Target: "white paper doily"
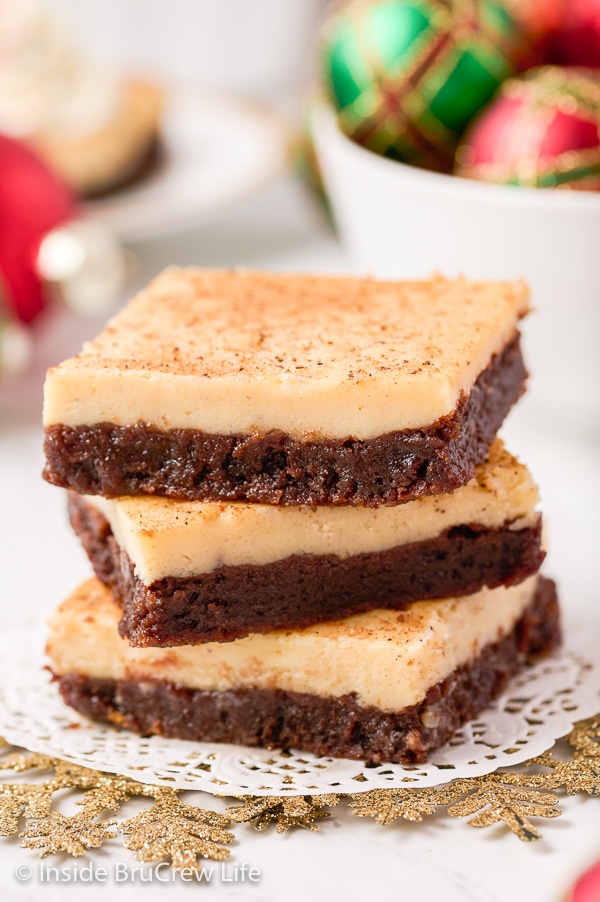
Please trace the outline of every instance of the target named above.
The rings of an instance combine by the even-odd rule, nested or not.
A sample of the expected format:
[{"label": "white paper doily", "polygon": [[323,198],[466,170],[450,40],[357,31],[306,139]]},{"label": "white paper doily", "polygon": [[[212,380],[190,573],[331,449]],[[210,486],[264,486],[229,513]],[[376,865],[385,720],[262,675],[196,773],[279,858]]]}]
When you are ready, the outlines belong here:
[{"label": "white paper doily", "polygon": [[15,745],[100,770],[126,775],[144,782],[223,795],[319,794],[328,792],[347,793],[404,786],[415,788],[437,785],[459,777],[480,776],[521,762],[545,751],[577,721],[600,711],[600,686],[599,637],[588,630],[571,631],[562,650],[516,676],[507,691],[476,720],[462,727],[444,747],[432,755],[427,765],[391,765],[369,766],[357,761],[316,756],[306,753],[272,751],[213,743],[200,743],[155,737],[143,738],[131,732],[89,722],[63,703],[43,666],[42,640],[33,644],[30,632],[16,631],[5,633],[0,642],[0,735]]}]

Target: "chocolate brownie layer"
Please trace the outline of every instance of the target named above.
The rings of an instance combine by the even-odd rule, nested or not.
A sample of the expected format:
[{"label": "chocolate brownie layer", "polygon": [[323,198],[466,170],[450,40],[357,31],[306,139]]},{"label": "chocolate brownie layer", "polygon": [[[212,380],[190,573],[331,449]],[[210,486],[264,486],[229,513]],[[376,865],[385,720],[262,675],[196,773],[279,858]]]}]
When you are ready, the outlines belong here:
[{"label": "chocolate brownie layer", "polygon": [[424,761],[429,753],[444,744],[461,724],[477,716],[504,688],[509,678],[526,662],[551,651],[560,643],[559,611],[554,582],[541,578],[533,600],[512,631],[499,641],[486,646],[474,660],[458,668],[445,679],[430,689],[422,702],[395,713],[387,713],[375,707],[360,705],[353,693],[337,698],[267,689],[252,689],[217,691],[191,690],[165,681],[96,679],[73,673],[56,676],[64,701],[85,715],[146,734],[157,734],[195,741],[230,742],[270,748],[289,747],[320,754],[367,760],[374,763],[389,762],[415,763]]},{"label": "chocolate brownie layer", "polygon": [[297,628],[378,608],[404,609],[412,601],[472,594],[485,585],[490,588],[517,583],[538,571],[544,556],[541,546],[541,518],[530,528],[515,530],[508,527],[489,529],[466,526],[453,527],[435,538],[375,553],[364,553],[341,559],[333,555],[296,555],[270,564],[223,567],[192,578],[167,577],[146,586],[135,573],[131,559],[115,540],[106,519],[80,496],[70,492],[69,509],[72,526],[81,539],[98,577],[111,588],[124,613],[118,631],[135,646],[167,646],[229,641],[257,632]]},{"label": "chocolate brownie layer", "polygon": [[53,425],[46,428],[44,477],[51,483],[85,494],[118,495],[156,494],[190,500],[242,500],[273,504],[356,504],[370,506],[401,503],[422,495],[449,493],[472,478],[505,417],[523,391],[526,374],[517,334],[479,376],[467,397],[463,396],[453,414],[424,429],[411,429],[362,440],[320,440],[302,441],[280,432],[249,435],[211,435],[186,428],[163,431],[148,425],[122,426],[106,423],[84,426]]}]

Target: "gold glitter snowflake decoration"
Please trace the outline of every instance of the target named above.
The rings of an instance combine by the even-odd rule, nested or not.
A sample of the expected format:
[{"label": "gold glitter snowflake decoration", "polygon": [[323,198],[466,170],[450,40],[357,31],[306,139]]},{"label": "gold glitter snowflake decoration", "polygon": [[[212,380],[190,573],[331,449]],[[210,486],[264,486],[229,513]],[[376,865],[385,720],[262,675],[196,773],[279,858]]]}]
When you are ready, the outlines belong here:
[{"label": "gold glitter snowflake decoration", "polygon": [[575,755],[579,754],[591,757],[600,757],[600,714],[579,722],[565,738],[568,743],[576,750]]},{"label": "gold glitter snowflake decoration", "polygon": [[119,830],[128,836],[125,847],[136,852],[136,857],[143,862],[157,862],[167,859],[177,871],[184,868],[198,871],[198,858],[224,860],[231,854],[224,845],[233,841],[233,834],[224,829],[230,824],[230,819],[215,812],[180,802],[174,790],[164,789],[157,792],[155,802],[150,808],[119,824]]},{"label": "gold glitter snowflake decoration", "polygon": [[476,782],[473,792],[470,787],[466,788],[468,793],[464,799],[449,806],[446,812],[454,817],[470,817],[469,825],[475,827],[487,827],[503,823],[522,841],[530,841],[541,838],[541,834],[530,822],[529,817],[553,818],[562,814],[555,804],[558,799],[554,795],[526,787],[504,785],[498,781],[480,777]]},{"label": "gold glitter snowflake decoration", "polygon": [[354,814],[363,817],[372,817],[380,824],[387,825],[400,818],[412,822],[422,821],[424,816],[433,815],[438,811],[439,807],[451,804],[464,794],[464,790],[456,786],[456,781],[440,788],[410,789],[377,789],[354,795],[350,804]]},{"label": "gold glitter snowflake decoration", "polygon": [[458,779],[444,786],[422,789],[375,790],[354,796],[350,805],[354,810],[355,815],[372,817],[380,824],[387,825],[400,818],[413,822],[421,821],[426,816],[435,814],[444,808],[448,814],[454,817],[470,817],[469,825],[475,827],[491,826],[502,822],[523,841],[539,838],[540,834],[529,821],[529,817],[557,817],[561,812],[553,805],[557,800],[555,796],[538,790],[519,786],[506,786],[493,776],[489,777]]},{"label": "gold glitter snowflake decoration", "polygon": [[[26,827],[19,835],[22,847],[40,849],[42,857],[63,852],[73,856],[80,856],[122,833],[128,837],[124,845],[135,852],[137,858],[145,862],[167,861],[176,869],[187,867],[198,871],[198,859],[213,858],[221,861],[230,854],[224,845],[232,841],[233,835],[224,829],[231,821],[218,813],[180,802],[176,791],[138,782],[130,778],[105,773],[42,755],[13,753],[0,760],[0,770],[18,772],[51,770],[51,775],[43,783],[0,783],[0,836],[9,836],[18,833],[21,819],[25,817]],[[112,820],[99,820],[104,813],[117,810],[131,798],[146,797],[152,800],[151,806],[137,815],[119,824]],[[52,808],[54,796],[60,790],[70,790],[82,793],[76,804],[82,808],[81,813],[68,817]]]},{"label": "gold glitter snowflake decoration", "polygon": [[527,764],[538,765],[549,768],[549,772],[542,775],[543,785],[549,789],[562,788],[569,794],[586,793],[590,795],[600,795],[600,759],[579,754],[571,760],[562,760],[555,758],[550,752],[530,760]]},{"label": "gold glitter snowflake decoration", "polygon": [[229,808],[228,813],[232,821],[239,823],[250,823],[256,830],[261,831],[274,824],[278,833],[282,833],[293,827],[300,827],[318,831],[317,821],[330,817],[327,808],[336,806],[342,799],[336,794],[312,795],[301,796],[241,797],[244,804]]},{"label": "gold glitter snowflake decoration", "polygon": [[65,852],[72,856],[81,856],[91,849],[100,847],[106,839],[114,839],[116,835],[114,828],[114,821],[95,822],[84,814],[67,817],[53,810],[45,819],[35,819],[30,822],[24,831],[19,834],[22,839],[22,847],[42,849],[41,857],[61,852]]}]

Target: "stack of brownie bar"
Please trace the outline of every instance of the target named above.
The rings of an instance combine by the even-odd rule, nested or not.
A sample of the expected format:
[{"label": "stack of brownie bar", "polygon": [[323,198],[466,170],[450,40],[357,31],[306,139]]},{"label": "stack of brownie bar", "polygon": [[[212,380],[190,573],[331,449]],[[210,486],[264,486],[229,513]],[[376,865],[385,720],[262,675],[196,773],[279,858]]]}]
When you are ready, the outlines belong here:
[{"label": "stack of brownie bar", "polygon": [[189,739],[298,749],[377,762],[421,762],[467,720],[476,716],[523,664],[559,643],[559,614],[554,584],[538,575],[543,554],[537,489],[529,473],[495,436],[505,416],[523,391],[526,374],[519,346],[518,321],[527,311],[527,291],[521,283],[471,283],[461,279],[398,283],[229,271],[170,269],[136,297],[80,355],[49,371],[45,385],[46,479],[69,490],[70,517],[97,574],[61,605],[51,619],[48,653],[64,701],[94,718],[144,732]]}]

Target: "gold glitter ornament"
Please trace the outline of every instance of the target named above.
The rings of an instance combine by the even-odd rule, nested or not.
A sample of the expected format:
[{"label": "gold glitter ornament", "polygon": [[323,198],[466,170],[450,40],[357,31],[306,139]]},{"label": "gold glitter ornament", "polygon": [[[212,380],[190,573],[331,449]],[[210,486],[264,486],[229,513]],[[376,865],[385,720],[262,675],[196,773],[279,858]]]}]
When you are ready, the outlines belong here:
[{"label": "gold glitter ornament", "polygon": [[259,797],[243,797],[244,804],[226,809],[231,820],[238,823],[249,823],[258,831],[264,830],[274,823],[279,834],[293,827],[300,827],[318,831],[317,821],[330,817],[327,807],[333,807],[339,804],[341,797],[336,794],[313,795],[291,797],[285,796]]},{"label": "gold glitter ornament", "polygon": [[[0,770],[11,770],[16,772],[20,772],[34,769],[39,770],[51,769],[57,767],[60,763],[58,759],[45,755],[34,753],[13,753],[0,761]],[[10,748],[10,744],[6,743],[1,747]]]},{"label": "gold glitter ornament", "polygon": [[156,787],[149,787],[126,778],[113,777],[108,775],[99,774],[96,783],[86,791],[83,798],[76,803],[82,807],[88,816],[95,816],[105,811],[118,809],[122,803],[136,796],[152,795],[156,794]]},{"label": "gold glitter ornament", "polygon": [[[531,816],[549,818],[557,817],[562,813],[555,806],[557,798],[551,794],[523,784],[529,779],[528,775],[514,774],[493,774],[485,777],[457,779],[442,787],[426,789],[375,790],[365,794],[366,800],[359,794],[355,795],[351,804],[355,814],[373,817],[379,824],[386,825],[399,818],[414,822],[422,821],[423,816],[436,814],[439,807],[444,807],[449,815],[455,817],[471,817],[467,824],[474,827],[487,827],[503,822],[520,840],[529,841],[540,838],[540,834],[527,819]],[[505,777],[509,778],[510,786],[505,785]]]},{"label": "gold glitter ornament", "polygon": [[23,797],[7,795],[0,796],[0,836],[10,836],[18,832],[20,818],[24,813],[24,808]]},{"label": "gold glitter ornament", "polygon": [[230,843],[235,837],[224,828],[230,825],[230,819],[215,812],[181,802],[173,790],[165,789],[156,793],[156,801],[152,806],[120,824],[119,831],[129,836],[124,845],[135,853],[138,860],[148,863],[167,860],[175,870],[185,869],[199,870],[198,858],[222,861],[229,857],[230,851],[223,845]]},{"label": "gold glitter ornament", "polygon": [[51,781],[41,784],[10,784],[2,786],[0,793],[0,835],[8,836],[18,832],[20,817],[33,818],[43,818],[50,814],[53,796],[58,787]]},{"label": "gold glitter ornament", "polygon": [[600,795],[600,760],[597,758],[578,755],[572,760],[565,761],[557,759],[550,753],[532,759],[531,763],[537,764],[550,768],[550,773],[544,775],[544,785],[549,788],[564,788],[568,795],[580,793],[586,793],[590,795]]},{"label": "gold glitter ornament", "polygon": [[489,827],[503,822],[521,841],[531,841],[542,836],[529,821],[529,817],[555,818],[562,813],[555,805],[557,801],[556,796],[532,788],[512,785],[506,786],[497,781],[486,778],[476,778],[475,791],[470,793],[466,798],[448,807],[447,812],[452,817],[469,817],[474,814],[467,823],[474,827]]},{"label": "gold glitter ornament", "polygon": [[597,715],[576,724],[572,731],[565,737],[565,741],[576,750],[576,754],[581,753],[590,757],[600,756],[600,715]]},{"label": "gold glitter ornament", "polygon": [[95,822],[84,814],[68,817],[58,812],[52,812],[45,819],[33,819],[19,835],[22,840],[20,846],[33,849],[42,849],[40,857],[63,852],[75,857],[83,855],[92,848],[99,848],[106,839],[115,839],[114,821]]},{"label": "gold glitter ornament", "polygon": [[373,817],[380,825],[387,825],[399,818],[413,822],[422,821],[424,816],[436,814],[439,806],[448,805],[458,800],[464,793],[464,789],[456,784],[460,781],[456,781],[440,788],[430,788],[415,790],[407,789],[380,789],[354,795],[350,804],[354,815],[364,817]]}]

